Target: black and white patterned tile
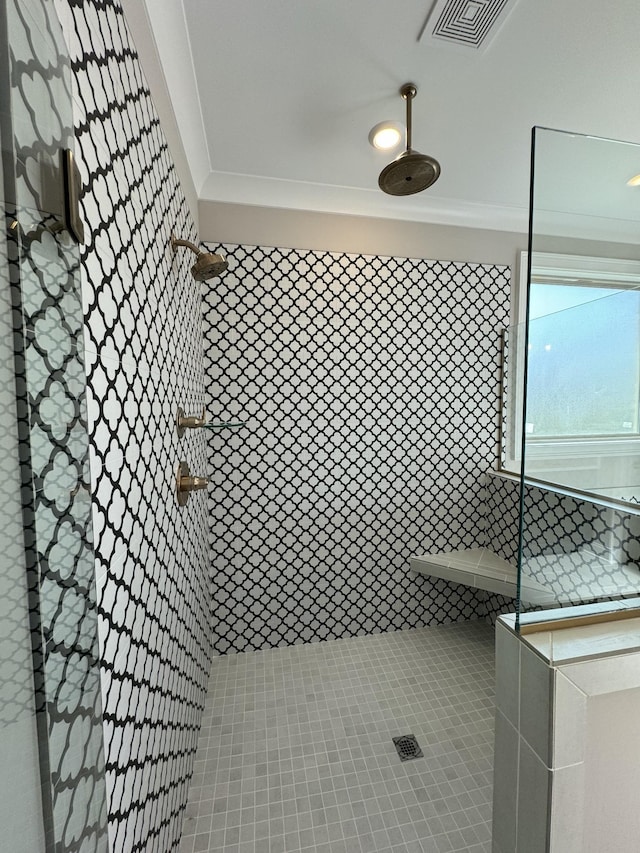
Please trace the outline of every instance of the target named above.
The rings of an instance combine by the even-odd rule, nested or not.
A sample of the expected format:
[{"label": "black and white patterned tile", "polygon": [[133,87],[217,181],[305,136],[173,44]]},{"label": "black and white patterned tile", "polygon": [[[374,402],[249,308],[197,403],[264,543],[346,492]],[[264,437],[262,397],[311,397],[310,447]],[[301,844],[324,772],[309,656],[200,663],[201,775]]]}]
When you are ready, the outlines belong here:
[{"label": "black and white patterned tile", "polygon": [[[43,686],[44,657],[38,627],[40,589],[35,548],[25,551],[24,513],[22,488],[27,480],[26,440],[29,432],[24,371],[21,371],[21,425],[18,433],[18,408],[16,394],[14,334],[21,328],[21,314],[14,307],[12,298],[20,285],[18,246],[3,237],[0,243],[0,261],[9,274],[0,290],[0,363],[2,367],[0,383],[0,428],[2,432],[2,453],[0,457],[0,510],[2,521],[0,528],[0,553],[2,557],[2,573],[0,603],[0,752],[2,759],[0,770],[0,824],[2,828],[2,844],[13,850],[43,850],[46,836],[53,842],[53,830],[50,783],[41,796],[41,785],[46,781],[47,771],[41,772],[43,744],[40,750],[37,741],[38,721],[44,729],[47,722]],[[12,204],[3,209],[7,222],[15,221],[16,208]],[[49,799],[46,819],[40,817],[43,796]]]},{"label": "black and white patterned tile", "polygon": [[195,473],[208,474],[204,436],[190,432],[179,441],[175,431],[175,409],[201,410],[203,401],[201,297],[185,255],[173,256],[169,244],[172,231],[195,241],[196,235],[119,2],[95,0],[55,0],[71,55],[75,135],[83,187],[81,209],[87,235],[81,256],[88,393],[93,520],[96,556],[110,846],[112,851],[167,853],[178,845],[204,699],[210,654],[210,598],[206,529],[206,496],[199,493],[181,510],[175,501],[175,477],[179,459],[186,459]]},{"label": "black and white patterned tile", "polygon": [[508,321],[508,271],[505,267],[232,245],[221,247],[231,261],[229,271],[214,287],[205,286],[205,352],[208,407],[214,419],[247,420],[246,428],[219,433],[210,444],[210,468],[216,474],[210,502],[215,614],[214,643],[219,652],[241,651],[462,620],[484,614],[485,603],[470,589],[409,573],[408,557],[416,553],[484,545],[482,473],[493,466],[497,447],[500,329]]},{"label": "black and white patterned tile", "polygon": [[[13,140],[11,155],[5,158],[4,191],[14,205],[9,241],[20,463],[22,470],[24,545],[26,549],[39,754],[46,843],[63,853],[85,850],[106,851],[106,819],[93,553],[91,546],[91,512],[88,494],[88,445],[82,352],[82,320],[79,254],[63,227],[59,150],[72,146],[71,70],[55,9],[51,0],[23,3],[11,1],[4,8],[9,47],[8,72],[10,114],[3,120],[3,132],[11,123]],[[8,141],[3,138],[3,151],[9,153]]]},{"label": "black and white patterned tile", "polygon": [[[534,485],[529,483],[525,488],[523,504],[523,531],[522,542],[524,575],[550,591],[558,605],[566,606],[627,596],[636,596],[640,591],[640,517],[634,513]],[[493,550],[514,565],[518,562],[520,500],[520,482],[500,477],[489,477],[486,492],[488,542]],[[493,615],[503,609],[501,601],[488,602],[488,612]],[[532,603],[524,601],[524,609],[532,609]]]},{"label": "black and white patterned tile", "polygon": [[526,486],[523,504],[523,571],[526,576],[552,590],[560,605],[565,606],[640,594],[640,550],[638,546],[640,518],[634,513],[534,486]]},{"label": "black and white patterned tile", "polygon": [[520,503],[520,483],[518,479],[492,475],[488,475],[486,479],[484,496],[487,545],[500,557],[513,565],[517,565],[518,557],[518,546]]}]

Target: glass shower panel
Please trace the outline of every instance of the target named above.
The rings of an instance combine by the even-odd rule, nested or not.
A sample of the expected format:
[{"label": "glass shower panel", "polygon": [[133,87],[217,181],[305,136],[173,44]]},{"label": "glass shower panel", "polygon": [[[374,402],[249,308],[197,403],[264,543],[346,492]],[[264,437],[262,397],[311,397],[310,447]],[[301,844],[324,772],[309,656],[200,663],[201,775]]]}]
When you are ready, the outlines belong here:
[{"label": "glass shower panel", "polygon": [[[21,643],[22,660],[12,665],[32,698],[26,715],[30,721],[29,768],[37,767],[38,785],[30,777],[21,788],[30,805],[15,812],[40,830],[39,842],[19,838],[12,852],[98,853],[107,849],[105,793],[93,552],[92,547],[80,281],[80,250],[66,228],[62,151],[73,147],[70,63],[52,0],[9,0],[2,8],[3,80],[0,104],[7,262],[3,266],[3,320],[12,330],[2,341],[9,349],[3,381],[13,401],[2,413],[13,425],[3,435],[3,464],[12,469],[19,515],[20,561],[10,560],[13,572],[21,576],[25,594],[20,607],[17,581],[14,613],[26,632],[27,647]],[[3,762],[3,799],[21,765]],[[2,642],[7,643],[9,625],[1,622]],[[3,570],[0,591],[5,597],[6,574]]]},{"label": "glass shower panel", "polygon": [[640,376],[640,290],[623,291],[543,285],[544,290],[568,290],[567,298],[585,300],[571,308],[534,316],[534,297],[537,287],[533,283],[528,339],[527,412],[525,426],[528,474],[539,479],[604,497],[614,497],[638,503],[635,496],[640,494],[640,449],[638,415],[638,388]]},{"label": "glass shower panel", "polygon": [[[0,823],[6,848],[19,853],[30,853],[46,849],[40,770],[32,646],[32,632],[29,581],[24,544],[15,379],[13,366],[12,311],[9,277],[8,242],[3,233],[0,248],[0,427],[2,435],[2,452],[0,456],[0,510],[3,518],[0,527],[0,548],[2,571],[0,577],[0,752]],[[7,207],[3,204],[6,218]]]},{"label": "glass shower panel", "polygon": [[527,318],[522,338],[526,339],[524,404],[520,434],[522,452],[519,611],[600,602],[606,609],[615,602],[640,595],[640,253],[640,190],[627,184],[640,170],[640,145],[534,128]]}]

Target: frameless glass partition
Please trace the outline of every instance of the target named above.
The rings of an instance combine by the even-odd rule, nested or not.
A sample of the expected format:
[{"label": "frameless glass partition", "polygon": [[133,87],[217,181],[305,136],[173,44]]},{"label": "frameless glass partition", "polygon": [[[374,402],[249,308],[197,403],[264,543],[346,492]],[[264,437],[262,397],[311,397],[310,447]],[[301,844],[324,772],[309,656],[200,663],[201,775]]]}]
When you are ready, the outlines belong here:
[{"label": "frameless glass partition", "polygon": [[99,853],[107,850],[105,789],[93,553],[92,549],[80,279],[80,249],[68,230],[64,186],[64,151],[73,148],[71,86],[71,70],[53,0],[8,0],[0,6],[0,130],[4,225],[0,256],[0,421],[2,425],[0,559],[0,819],[2,831],[1,849],[17,853]]},{"label": "frameless glass partition", "polygon": [[525,430],[527,471],[530,477],[605,498],[616,498],[637,504],[640,499],[640,452],[638,412],[638,395],[640,364],[640,290],[572,284],[539,283],[532,280],[529,300],[527,399]]},{"label": "frameless glass partition", "polygon": [[640,597],[640,190],[632,179],[640,173],[640,145],[538,128],[534,130],[526,323],[509,331],[509,338],[520,343],[508,352],[508,369],[514,376],[507,399],[514,455],[521,467],[521,524],[519,550],[519,611],[600,602],[604,608],[619,608],[626,597]]}]

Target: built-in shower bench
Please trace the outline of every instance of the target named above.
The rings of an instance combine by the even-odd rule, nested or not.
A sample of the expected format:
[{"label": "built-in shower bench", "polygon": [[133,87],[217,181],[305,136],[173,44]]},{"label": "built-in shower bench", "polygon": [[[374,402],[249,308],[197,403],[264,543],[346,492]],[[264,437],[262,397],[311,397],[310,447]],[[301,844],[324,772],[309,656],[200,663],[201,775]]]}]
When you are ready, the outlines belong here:
[{"label": "built-in shower bench", "polygon": [[[421,574],[440,578],[452,583],[456,583],[515,598],[517,591],[517,567],[487,548],[474,548],[419,555],[410,557],[410,565],[412,570]],[[528,578],[523,580],[523,598],[533,603],[553,603],[555,597],[548,589]]]},{"label": "built-in shower bench", "polygon": [[[576,601],[640,594],[640,570],[636,564],[622,564],[584,548],[570,553],[540,555],[526,560],[526,572],[522,579],[521,599],[531,604],[552,606],[556,603],[568,604]],[[411,556],[410,565],[412,570],[421,574],[515,598],[517,587],[517,568],[488,548],[473,548]],[[535,574],[537,579],[528,575]]]}]

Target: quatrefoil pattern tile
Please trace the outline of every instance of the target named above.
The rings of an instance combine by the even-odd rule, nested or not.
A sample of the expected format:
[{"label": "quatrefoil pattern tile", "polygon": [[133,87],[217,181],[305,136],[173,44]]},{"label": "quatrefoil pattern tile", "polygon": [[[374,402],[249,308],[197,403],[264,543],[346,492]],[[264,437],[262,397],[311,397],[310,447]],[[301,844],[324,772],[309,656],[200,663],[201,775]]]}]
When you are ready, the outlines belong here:
[{"label": "quatrefoil pattern tile", "polygon": [[[21,542],[26,554],[25,584],[29,591],[32,666],[24,670],[35,687],[35,705],[39,733],[38,752],[42,777],[42,806],[47,847],[65,853],[87,850],[105,851],[107,842],[94,566],[91,544],[91,510],[88,492],[88,444],[82,350],[82,318],[79,254],[62,228],[62,203],[57,182],[61,149],[72,145],[71,68],[52,0],[32,4],[9,0],[3,22],[9,33],[8,81],[11,110],[2,129],[12,128],[14,158],[5,160],[5,190],[15,206],[6,212],[15,222],[8,244],[13,315],[12,359],[4,365],[16,364],[18,455],[21,468],[23,534]],[[3,150],[10,153],[12,145],[4,137]],[[15,420],[15,404],[6,411]],[[23,555],[15,567],[25,565]]]},{"label": "quatrefoil pattern tile", "polygon": [[[640,523],[636,514],[568,495],[529,485],[525,489],[523,504],[523,570],[527,576],[548,588],[552,588],[562,606],[629,596],[636,597],[640,591]],[[559,561],[556,555],[570,555],[569,559]]]},{"label": "quatrefoil pattern tile", "polygon": [[88,412],[102,676],[110,846],[112,851],[166,853],[178,846],[204,700],[210,653],[210,603],[206,495],[198,492],[182,510],[174,498],[178,460],[185,459],[196,474],[208,475],[204,436],[190,431],[179,441],[175,428],[176,408],[200,412],[204,403],[201,295],[189,273],[190,259],[185,252],[174,256],[170,248],[171,231],[192,240],[198,239],[119,2],[56,0],[70,50],[78,159],[83,185],[81,211],[87,235],[81,254],[88,389]]},{"label": "quatrefoil pattern tile", "polygon": [[500,477],[488,476],[485,488],[485,519],[487,534],[487,545],[497,554],[512,565],[516,565],[518,557],[519,515],[520,507],[520,486],[519,481]]},{"label": "quatrefoil pattern tile", "polygon": [[[37,582],[34,571],[27,577],[23,528],[24,520],[19,496],[21,488],[20,451],[17,427],[16,381],[13,374],[14,354],[13,338],[14,322],[18,317],[12,308],[11,289],[3,286],[0,292],[0,360],[4,367],[0,375],[0,426],[3,452],[0,458],[0,511],[3,523],[0,529],[0,551],[3,555],[2,592],[0,600],[0,727],[4,740],[13,724],[32,717],[35,709],[32,668],[31,641],[28,616],[29,602],[28,584]],[[9,266],[9,253],[16,255],[15,248],[3,240],[0,244],[0,263],[4,271],[8,269],[14,292],[19,280],[19,267],[15,259]],[[4,207],[5,216],[12,216],[13,210],[9,207]],[[22,374],[22,391],[26,393]]]},{"label": "quatrefoil pattern tile", "polygon": [[[637,516],[624,510],[596,504],[587,500],[527,484],[524,492],[523,555],[524,574],[555,594],[556,601],[561,606],[618,598],[622,595],[635,597],[640,589],[640,523]],[[520,487],[519,481],[490,476],[486,488],[487,545],[515,566],[518,560]],[[487,598],[487,615],[491,618],[506,608],[499,596]],[[529,602],[524,602],[524,609],[537,609]],[[568,560],[561,559],[561,555],[570,555]]]},{"label": "quatrefoil pattern tile", "polygon": [[210,502],[214,598],[214,644],[219,652],[235,652],[455,621],[486,614],[485,602],[468,589],[410,573],[409,555],[484,544],[484,508],[480,473],[496,464],[499,405],[500,334],[508,320],[509,272],[505,267],[234,245],[228,245],[229,273],[204,289],[208,407],[215,419],[247,421],[245,428],[221,431],[210,443],[210,468],[216,479]]}]

